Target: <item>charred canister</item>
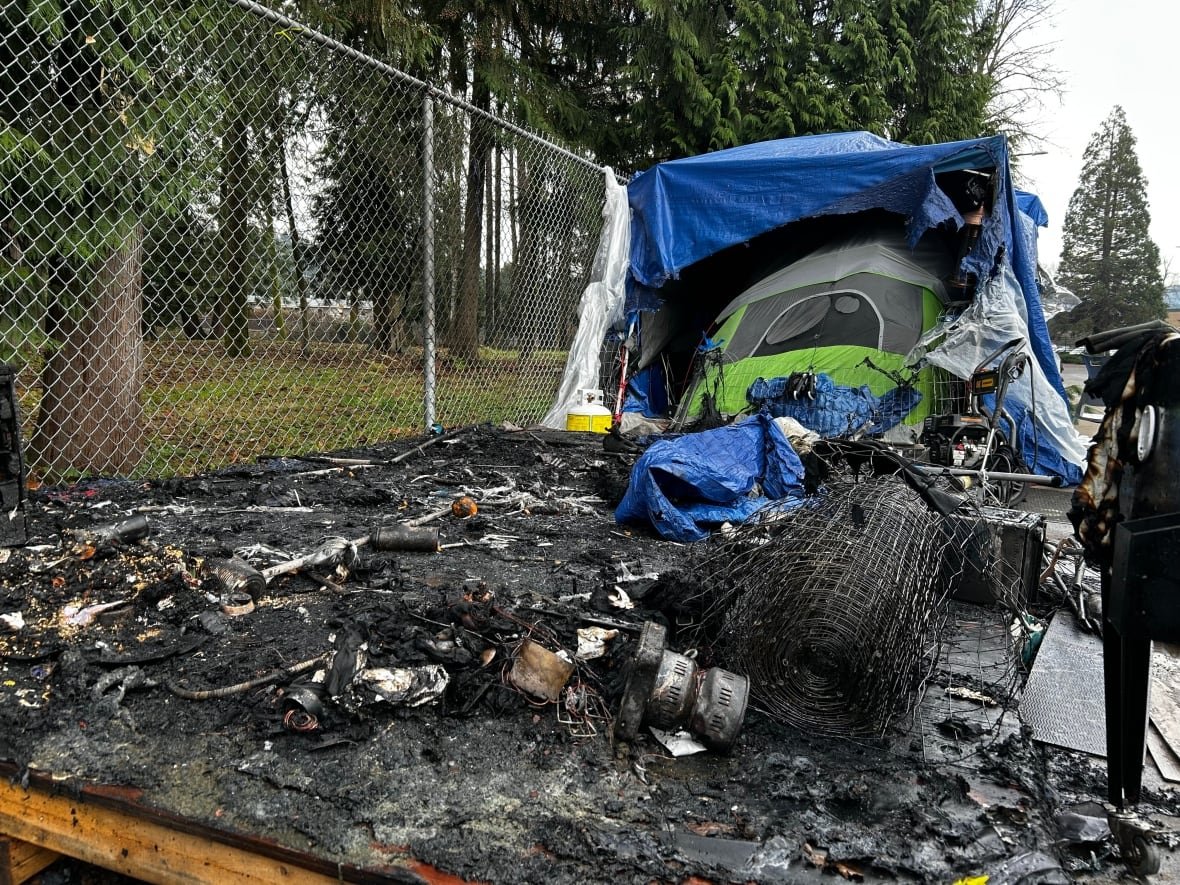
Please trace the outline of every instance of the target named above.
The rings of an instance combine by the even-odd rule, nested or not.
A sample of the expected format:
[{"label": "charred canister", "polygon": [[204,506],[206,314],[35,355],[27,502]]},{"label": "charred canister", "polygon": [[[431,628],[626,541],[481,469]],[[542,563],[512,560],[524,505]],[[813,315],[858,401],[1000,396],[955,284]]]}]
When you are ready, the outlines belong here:
[{"label": "charred canister", "polygon": [[369,537],[372,548],[380,551],[437,552],[439,544],[439,534],[437,529],[397,524],[374,529]]},{"label": "charred canister", "polygon": [[227,559],[214,559],[206,560],[204,567],[206,575],[216,582],[220,593],[229,594],[240,592],[248,594],[255,601],[265,592],[266,584],[264,576],[250,564],[238,557]]},{"label": "charred canister", "polygon": [[128,543],[147,538],[151,529],[146,515],[138,514],[119,521],[92,526],[88,528],[75,530],[74,535],[79,542],[93,544],[100,544],[113,541]]},{"label": "charred canister", "polygon": [[667,729],[686,729],[714,752],[726,753],[732,749],[744,722],[749,686],[746,677],[720,668],[700,669],[691,657],[665,649],[666,629],[660,624],[650,620],[644,624],[629,671],[614,729],[617,738],[630,741],[636,739],[641,724]]}]

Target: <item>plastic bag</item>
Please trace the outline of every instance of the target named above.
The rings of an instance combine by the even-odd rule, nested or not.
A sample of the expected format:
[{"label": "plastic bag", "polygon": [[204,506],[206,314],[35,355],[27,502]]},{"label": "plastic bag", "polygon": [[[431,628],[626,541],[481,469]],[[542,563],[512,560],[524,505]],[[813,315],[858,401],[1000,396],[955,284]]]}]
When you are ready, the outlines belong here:
[{"label": "plastic bag", "polygon": [[604,225],[591,270],[591,280],[585,288],[580,301],[578,327],[568,355],[559,390],[553,405],[541,422],[543,426],[555,429],[565,429],[566,412],[580,404],[577,395],[578,389],[595,389],[603,387],[600,378],[600,359],[603,342],[608,329],[622,324],[626,274],[629,260],[630,240],[630,213],[626,187],[617,183],[612,169],[605,170],[606,195],[603,211]]}]

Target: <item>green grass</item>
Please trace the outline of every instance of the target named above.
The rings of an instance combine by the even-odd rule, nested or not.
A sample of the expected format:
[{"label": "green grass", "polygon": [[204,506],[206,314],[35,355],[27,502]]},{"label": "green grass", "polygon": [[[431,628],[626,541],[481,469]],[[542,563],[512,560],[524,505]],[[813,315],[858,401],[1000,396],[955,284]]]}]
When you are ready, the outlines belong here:
[{"label": "green grass", "polygon": [[[191,474],[268,454],[296,455],[336,450],[423,434],[424,389],[421,348],[390,357],[357,344],[315,343],[306,358],[295,343],[256,341],[249,357],[228,358],[218,342],[171,339],[145,342],[143,403],[147,440],[146,454],[131,476],[138,478]],[[523,364],[517,351],[483,349],[478,363],[465,365],[439,354],[436,388],[436,419],[448,427],[485,421],[527,423],[540,418],[552,402],[567,354],[557,351],[538,352]],[[40,393],[25,371],[21,391],[25,439],[29,439]],[[56,481],[90,473],[85,464],[46,479]],[[35,474],[41,473],[36,454],[26,446],[26,454]]]},{"label": "green grass", "polygon": [[[424,387],[420,353],[397,358],[378,356],[356,345],[318,345],[306,361],[296,349],[270,346],[246,358],[217,360],[206,377],[191,377],[192,368],[202,360],[179,360],[174,353],[150,353],[150,380],[143,397],[150,444],[140,470],[144,475],[186,474],[267,454],[301,454],[339,449],[417,435],[424,431],[423,412]],[[484,350],[477,365],[457,366],[440,359],[436,390],[436,418],[447,426],[486,421],[533,421],[548,408],[564,365],[564,352],[537,355],[523,368],[515,352]]]}]

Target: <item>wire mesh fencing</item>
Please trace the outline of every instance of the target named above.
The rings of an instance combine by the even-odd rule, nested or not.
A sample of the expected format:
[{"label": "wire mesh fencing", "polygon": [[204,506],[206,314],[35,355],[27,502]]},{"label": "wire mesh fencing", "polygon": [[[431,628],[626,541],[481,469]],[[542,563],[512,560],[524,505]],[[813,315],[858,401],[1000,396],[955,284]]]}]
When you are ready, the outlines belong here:
[{"label": "wire mesh fencing", "polygon": [[[768,506],[747,524],[714,536],[692,562],[693,581],[708,601],[696,618],[695,637],[721,664],[749,677],[755,706],[774,718],[809,731],[840,736],[882,736],[920,707],[927,681],[937,672],[981,669],[971,689],[987,689],[1002,706],[1012,691],[1016,662],[1007,626],[1020,600],[1021,577],[1005,559],[977,504],[960,497],[952,515],[942,515],[899,475],[885,473],[864,478],[844,473],[831,476],[820,493],[790,507]],[[998,624],[1004,645],[986,662],[965,652],[965,644],[979,637],[948,615],[950,595],[970,580],[983,582],[997,605],[979,608],[984,626]]]},{"label": "wire mesh fencing", "polygon": [[27,459],[41,476],[182,474],[271,452],[301,454],[420,433],[434,422],[455,425],[487,420],[526,423],[542,416],[556,391],[600,231],[605,175],[596,165],[302,24],[246,0],[61,3],[6,4],[0,11],[0,360],[16,367]]},{"label": "wire mesh fencing", "polygon": [[918,683],[936,648],[947,582],[938,578],[945,568],[948,539],[940,519],[899,478],[879,477],[863,482],[835,481],[823,493],[782,514],[772,514],[749,530],[738,530],[718,540],[702,567],[734,595],[724,617],[722,658],[751,679],[756,701],[772,715],[797,726],[837,735],[882,733]]}]

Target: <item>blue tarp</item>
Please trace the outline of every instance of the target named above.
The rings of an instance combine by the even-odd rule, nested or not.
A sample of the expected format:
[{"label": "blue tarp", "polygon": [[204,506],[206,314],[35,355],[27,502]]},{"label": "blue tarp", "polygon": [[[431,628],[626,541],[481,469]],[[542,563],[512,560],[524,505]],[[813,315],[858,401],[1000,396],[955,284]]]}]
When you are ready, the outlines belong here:
[{"label": "blue tarp", "polygon": [[635,177],[627,188],[632,217],[628,309],[656,307],[654,292],[690,265],[717,252],[803,218],[883,209],[905,216],[911,245],[927,230],[944,223],[961,226],[964,219],[935,182],[935,173],[967,169],[995,168],[996,199],[975,250],[964,260],[964,270],[989,279],[1002,250],[1010,262],[1027,305],[1032,349],[1049,382],[1064,399],[1065,393],[1041,307],[1036,278],[1035,234],[1025,228],[1024,216],[1039,224],[1045,214],[1026,199],[1023,214],[1009,174],[1007,142],[1003,136],[924,146],[902,145],[865,132],[853,132],[768,141],[658,164]]},{"label": "blue tarp", "polygon": [[628,380],[623,410],[627,412],[638,412],[649,418],[659,418],[667,414],[669,403],[666,381],[661,365],[656,365],[645,367]]},{"label": "blue tarp", "polygon": [[824,437],[839,437],[862,431],[871,436],[883,434],[901,422],[921,400],[921,394],[912,387],[893,387],[880,397],[875,396],[867,385],[855,387],[839,385],[825,372],[816,376],[814,397],[793,397],[788,391],[790,378],[756,379],[746,391],[747,401],[756,408],[766,407],[772,416],[793,418],[805,427]]},{"label": "blue tarp", "polygon": [[728,426],[654,443],[638,460],[632,470],[629,487],[615,514],[619,523],[638,522],[651,524],[666,539],[688,542],[706,539],[710,529],[727,521],[741,523],[772,500],[802,499],[803,466],[781,430],[767,413],[762,413]]},{"label": "blue tarp", "polygon": [[1047,227],[1049,222],[1049,216],[1043,204],[1038,195],[1017,189],[1015,192],[1017,208],[1026,215],[1039,227]]}]

